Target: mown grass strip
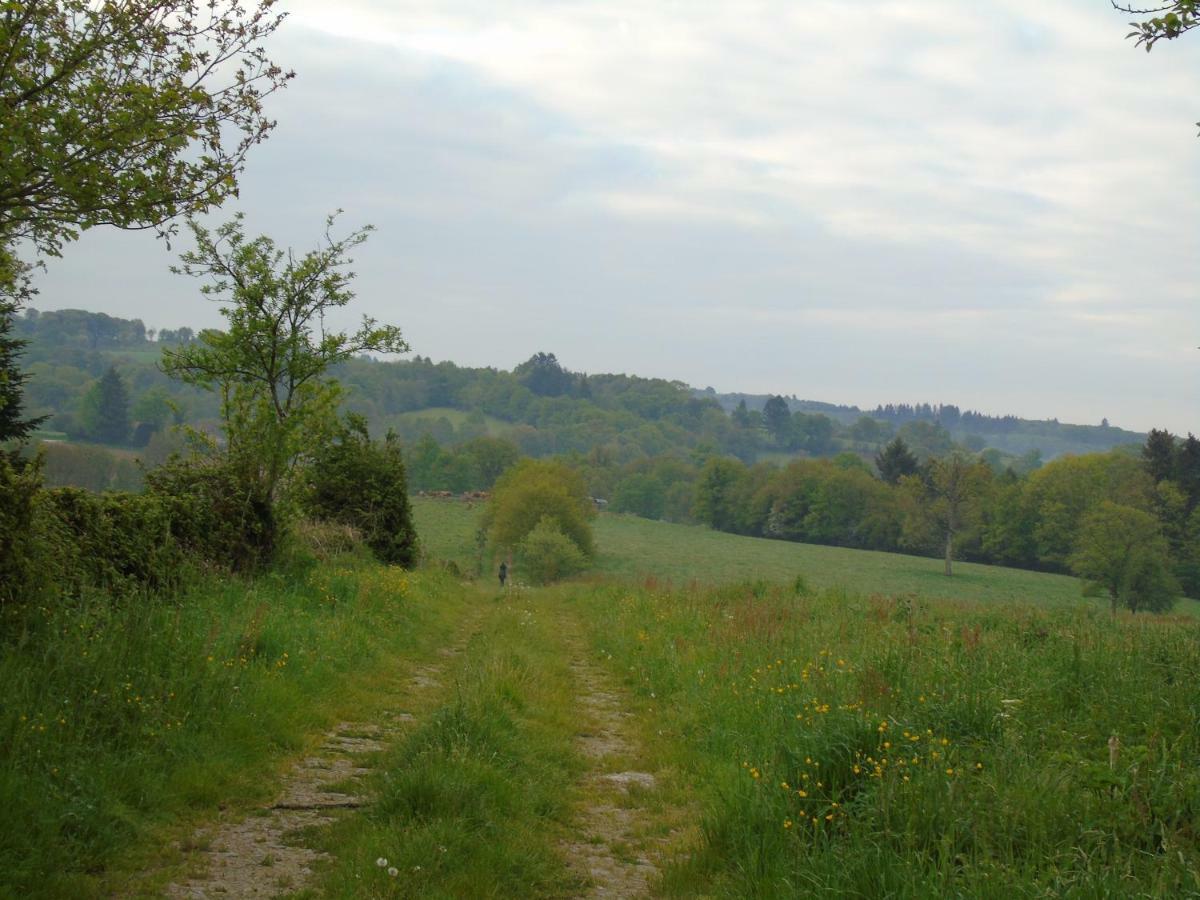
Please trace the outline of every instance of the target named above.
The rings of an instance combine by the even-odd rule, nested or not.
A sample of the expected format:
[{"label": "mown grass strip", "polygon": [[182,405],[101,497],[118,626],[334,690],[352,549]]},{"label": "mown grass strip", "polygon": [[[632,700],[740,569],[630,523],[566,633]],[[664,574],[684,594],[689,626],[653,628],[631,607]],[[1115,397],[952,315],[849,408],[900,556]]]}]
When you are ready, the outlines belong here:
[{"label": "mown grass strip", "polygon": [[22,897],[99,897],[121,888],[141,869],[158,867],[173,856],[162,849],[171,836],[186,837],[197,822],[215,814],[218,804],[244,807],[269,800],[284,763],[336,719],[366,716],[381,683],[394,676],[398,663],[444,642],[464,601],[459,585],[436,573],[407,573],[353,556],[325,564],[299,560],[252,581],[210,578],[170,601],[152,598],[116,603],[100,596],[68,607],[38,609],[9,631],[0,664],[5,693],[0,717],[0,892]]},{"label": "mown grass strip", "polygon": [[534,596],[511,592],[505,599],[484,601],[495,604],[462,654],[443,673],[445,701],[419,719],[413,730],[387,757],[376,780],[377,798],[361,815],[345,819],[316,840],[337,858],[313,894],[332,897],[561,897],[583,887],[566,869],[557,847],[571,810],[570,792],[582,765],[573,746],[574,718],[570,675],[551,618],[543,614]]}]

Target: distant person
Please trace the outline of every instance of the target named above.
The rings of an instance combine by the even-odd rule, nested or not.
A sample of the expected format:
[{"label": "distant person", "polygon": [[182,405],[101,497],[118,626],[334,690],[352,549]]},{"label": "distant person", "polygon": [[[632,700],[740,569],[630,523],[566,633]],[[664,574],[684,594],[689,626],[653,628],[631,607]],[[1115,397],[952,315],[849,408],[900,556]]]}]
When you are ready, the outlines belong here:
[{"label": "distant person", "polygon": [[508,572],[508,567],[506,562],[501,562],[499,569],[499,580],[501,588],[505,587],[506,580]]}]

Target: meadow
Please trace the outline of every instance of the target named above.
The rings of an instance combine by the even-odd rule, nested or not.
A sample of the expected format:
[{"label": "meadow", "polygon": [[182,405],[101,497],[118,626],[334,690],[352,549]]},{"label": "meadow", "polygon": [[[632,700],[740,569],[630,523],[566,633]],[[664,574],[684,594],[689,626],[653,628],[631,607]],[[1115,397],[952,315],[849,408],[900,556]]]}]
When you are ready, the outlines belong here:
[{"label": "meadow", "polygon": [[[991,603],[1026,602],[1070,607],[1091,606],[1100,601],[1082,598],[1082,583],[1075,577],[968,563],[955,563],[953,578],[944,577],[941,559],[823,546],[732,535],[701,527],[654,521],[630,515],[603,513],[594,522],[598,554],[592,573],[636,582],[649,577],[681,586],[693,581],[703,584],[724,584],[752,580],[792,584],[799,575],[811,588],[843,589],[852,593],[918,596],[923,599],[970,600]],[[430,554],[454,562],[464,572],[476,572],[480,561],[475,539],[480,508],[463,502],[417,498],[413,508],[418,530]],[[1193,601],[1181,601],[1181,611],[1197,608]]]}]

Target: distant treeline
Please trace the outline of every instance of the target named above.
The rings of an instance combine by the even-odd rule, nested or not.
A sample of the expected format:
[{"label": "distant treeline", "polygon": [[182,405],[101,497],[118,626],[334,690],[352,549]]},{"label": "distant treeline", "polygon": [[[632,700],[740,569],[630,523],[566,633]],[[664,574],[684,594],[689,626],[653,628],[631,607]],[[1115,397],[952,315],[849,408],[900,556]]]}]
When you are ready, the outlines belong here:
[{"label": "distant treeline", "polygon": [[[586,453],[599,447],[622,463],[669,453],[731,455],[750,465],[765,458],[828,457],[850,451],[867,460],[897,434],[922,458],[942,454],[956,443],[973,452],[989,451],[992,465],[1026,472],[1044,458],[1141,442],[1142,436],[1119,429],[986,416],[949,405],[885,405],[868,414],[854,408],[778,396],[725,395],[695,390],[680,382],[618,374],[589,374],[570,371],[551,353],[538,353],[511,371],[463,367],[422,357],[387,363],[361,357],[341,365],[335,374],[347,390],[347,408],[364,416],[380,432],[392,427],[410,446],[428,434],[443,446],[462,443],[484,436],[507,438],[526,456]],[[217,398],[166,378],[155,365],[164,346],[191,343],[197,334],[187,326],[155,332],[140,322],[80,310],[28,311],[15,322],[15,335],[28,341],[22,361],[29,374],[24,397],[30,414],[49,416],[44,428],[73,440],[134,447],[161,444],[170,424],[183,423],[211,429],[218,418]]]}]

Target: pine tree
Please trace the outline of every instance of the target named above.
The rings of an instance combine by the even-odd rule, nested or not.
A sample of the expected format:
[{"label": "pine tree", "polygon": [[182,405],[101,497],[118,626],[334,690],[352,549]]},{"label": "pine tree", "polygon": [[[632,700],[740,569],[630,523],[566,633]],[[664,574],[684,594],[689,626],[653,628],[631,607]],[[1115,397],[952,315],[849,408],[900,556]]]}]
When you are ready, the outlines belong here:
[{"label": "pine tree", "polygon": [[127,440],[130,428],[128,393],[121,377],[114,367],[110,367],[101,379],[94,384],[85,397],[83,414],[88,432],[97,441],[110,444],[120,444]]},{"label": "pine tree", "polygon": [[903,476],[915,474],[918,469],[918,461],[901,437],[896,437],[883,448],[875,457],[875,463],[882,480],[889,484],[897,485]]},{"label": "pine tree", "polygon": [[18,360],[27,342],[11,336],[16,306],[12,304],[0,304],[0,445],[10,442],[24,442],[46,417],[32,418],[23,418],[22,388],[29,377],[18,368]]},{"label": "pine tree", "polygon": [[1156,484],[1166,479],[1174,479],[1177,458],[1176,438],[1167,430],[1152,429],[1142,450],[1143,465]]}]

